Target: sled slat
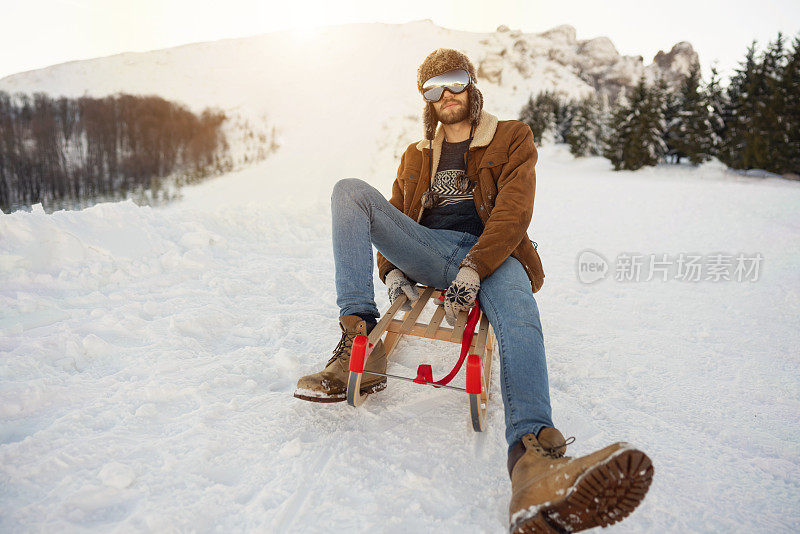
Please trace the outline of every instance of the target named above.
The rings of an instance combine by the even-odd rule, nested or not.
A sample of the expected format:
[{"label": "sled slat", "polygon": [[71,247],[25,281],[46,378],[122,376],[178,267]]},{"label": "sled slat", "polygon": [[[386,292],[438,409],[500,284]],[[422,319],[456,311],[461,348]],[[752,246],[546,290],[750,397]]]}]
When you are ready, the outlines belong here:
[{"label": "sled slat", "polygon": [[427,303],[434,289],[435,288],[427,287],[413,307],[411,311],[406,313],[401,326],[401,333],[408,333],[411,327],[416,324],[416,320],[419,316]]},{"label": "sled slat", "polygon": [[407,332],[401,332],[400,329],[403,322],[395,318],[387,327],[387,332],[396,332],[405,335],[411,335],[431,339],[446,341],[451,341],[453,329],[448,327],[441,327],[430,336],[426,334],[430,324],[427,324],[418,322],[411,326]]},{"label": "sled slat", "polygon": [[486,344],[488,332],[488,321],[486,318],[485,314],[481,314],[481,319],[479,323],[479,327],[477,339],[474,346],[474,353],[483,358],[486,348]]},{"label": "sled slat", "polygon": [[468,317],[469,313],[466,311],[462,311],[457,317],[456,323],[452,331],[452,334],[449,341],[455,342],[459,342],[461,341]]},{"label": "sled slat", "polygon": [[442,306],[437,306],[431,321],[426,330],[426,337],[435,338],[435,333],[439,328],[445,314],[444,307]]},{"label": "sled slat", "polygon": [[406,295],[401,293],[389,309],[377,323],[368,337],[369,343],[376,344],[393,319],[397,312],[407,299]]},{"label": "sled slat", "polygon": [[481,321],[481,329],[485,329],[487,333],[484,345],[486,349],[486,353],[483,360],[484,366],[484,378],[486,386],[482,396],[484,401],[488,403],[489,395],[490,395],[489,386],[491,378],[491,371],[493,356],[493,341],[494,337],[493,332],[486,316],[483,313]]}]

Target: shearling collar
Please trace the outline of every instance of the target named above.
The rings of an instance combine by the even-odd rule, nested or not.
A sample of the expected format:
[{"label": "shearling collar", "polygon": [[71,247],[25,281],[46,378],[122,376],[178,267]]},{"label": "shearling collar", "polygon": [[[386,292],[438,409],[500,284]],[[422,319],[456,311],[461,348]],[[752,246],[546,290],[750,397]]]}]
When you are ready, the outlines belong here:
[{"label": "shearling collar", "polygon": [[[477,126],[473,134],[473,139],[468,148],[487,146],[493,138],[498,124],[498,118],[482,109]],[[435,136],[432,142],[433,158],[432,167],[435,171],[438,167],[444,139],[444,131],[443,126],[440,122]],[[427,139],[423,139],[417,143],[416,148],[421,151],[429,148],[431,141]]]}]

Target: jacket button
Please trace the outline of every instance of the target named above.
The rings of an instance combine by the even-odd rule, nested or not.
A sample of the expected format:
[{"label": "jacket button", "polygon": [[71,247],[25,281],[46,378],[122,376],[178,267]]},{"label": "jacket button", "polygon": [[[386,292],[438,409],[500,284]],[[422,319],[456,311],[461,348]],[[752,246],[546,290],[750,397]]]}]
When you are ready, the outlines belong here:
[{"label": "jacket button", "polygon": [[416,213],[417,211],[417,209],[414,209],[413,212]]}]

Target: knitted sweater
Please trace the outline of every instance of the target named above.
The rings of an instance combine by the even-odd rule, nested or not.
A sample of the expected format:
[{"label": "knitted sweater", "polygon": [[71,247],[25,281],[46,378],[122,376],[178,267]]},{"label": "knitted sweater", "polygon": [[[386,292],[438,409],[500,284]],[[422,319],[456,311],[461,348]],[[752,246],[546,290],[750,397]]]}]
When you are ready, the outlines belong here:
[{"label": "knitted sweater", "polygon": [[441,156],[438,167],[431,185],[431,190],[439,193],[440,201],[436,207],[428,209],[424,212],[420,224],[430,228],[454,230],[480,236],[484,227],[475,207],[471,191],[465,192],[459,191],[456,186],[460,177],[464,175],[466,168],[464,155],[470,143],[470,139],[456,143],[443,142]]}]

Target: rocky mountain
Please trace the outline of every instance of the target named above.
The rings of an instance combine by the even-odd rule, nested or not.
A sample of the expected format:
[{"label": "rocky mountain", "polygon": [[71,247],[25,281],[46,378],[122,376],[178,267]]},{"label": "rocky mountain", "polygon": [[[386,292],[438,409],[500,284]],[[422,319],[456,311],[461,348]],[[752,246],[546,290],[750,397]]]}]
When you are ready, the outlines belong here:
[{"label": "rocky mountain", "polygon": [[[671,86],[676,87],[689,72],[691,64],[700,60],[691,44],[684,41],[675,44],[669,52],[659,51],[649,65],[645,65],[642,56],[629,56],[621,55],[607,36],[578,41],[575,28],[569,25],[562,25],[541,33],[526,33],[503,26],[498,27],[496,32],[479,40],[486,48],[484,57],[480,60],[479,77],[499,85],[536,83],[532,78],[544,72],[548,82],[541,82],[567,97],[581,96],[592,90],[607,94],[612,101],[622,88],[635,85],[643,73],[648,83],[652,83],[660,77],[664,77]],[[566,80],[572,83],[559,83]],[[576,83],[579,79],[584,85]],[[574,94],[577,87],[579,95]]]}]

